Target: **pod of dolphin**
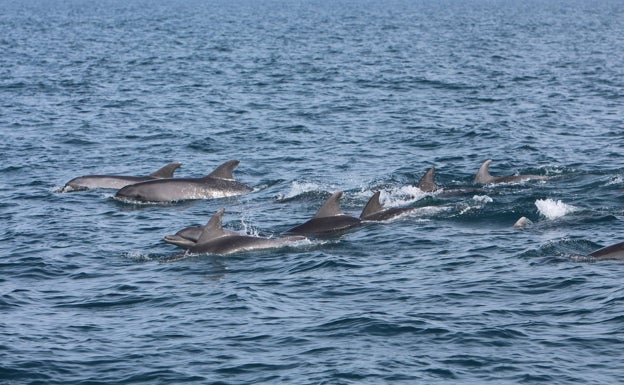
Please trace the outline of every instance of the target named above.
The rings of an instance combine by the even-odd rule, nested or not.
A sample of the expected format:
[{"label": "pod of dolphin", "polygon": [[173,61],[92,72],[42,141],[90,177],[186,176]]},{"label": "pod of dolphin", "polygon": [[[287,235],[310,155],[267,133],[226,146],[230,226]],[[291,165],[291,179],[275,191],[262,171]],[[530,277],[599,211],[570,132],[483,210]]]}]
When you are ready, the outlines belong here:
[{"label": "pod of dolphin", "polygon": [[[241,234],[222,228],[222,220],[225,210],[221,209],[214,214],[205,226],[193,226],[185,228],[172,235],[165,235],[164,241],[184,249],[186,254],[212,254],[225,255],[234,253],[277,248],[295,244],[306,239],[336,237],[361,226],[366,223],[386,221],[401,215],[408,214],[416,209],[408,207],[396,207],[384,208],[380,202],[380,191],[375,192],[364,208],[359,217],[354,217],[344,213],[340,208],[340,202],[343,192],[339,191],[330,196],[311,219],[284,232],[279,238],[265,238]],[[69,192],[96,189],[116,189],[115,199],[127,202],[172,202],[186,200],[211,199],[241,195],[254,191],[251,187],[244,185],[233,178],[233,171],[239,165],[239,160],[231,160],[222,164],[207,176],[196,178],[175,178],[174,173],[182,163],[171,163],[147,176],[97,175],[88,175],[75,178],[66,183],[58,192]],[[492,160],[486,160],[479,169],[473,181],[475,185],[522,182],[529,180],[546,180],[550,177],[543,175],[526,175],[492,176],[488,170]],[[481,191],[480,187],[440,188],[435,182],[435,168],[431,167],[418,182],[418,188],[427,193],[435,192],[440,197],[456,196]],[[624,259],[624,241],[592,252],[588,256],[598,260],[609,259]],[[516,222],[515,227],[524,227],[532,222],[523,216]]]}]

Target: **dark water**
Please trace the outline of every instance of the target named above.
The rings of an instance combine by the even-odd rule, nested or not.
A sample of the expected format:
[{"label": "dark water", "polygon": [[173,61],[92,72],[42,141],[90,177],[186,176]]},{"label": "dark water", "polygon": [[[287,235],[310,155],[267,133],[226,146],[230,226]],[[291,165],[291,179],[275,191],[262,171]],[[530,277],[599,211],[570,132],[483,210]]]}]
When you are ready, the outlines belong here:
[{"label": "dark water", "polygon": [[[615,384],[624,382],[624,264],[620,261],[591,261],[577,256],[624,239],[624,4],[619,1],[360,1],[129,1],[0,1],[0,277],[0,384],[121,384],[176,383],[265,384],[498,383]],[[198,256],[174,262],[164,262],[178,250],[160,239],[183,227],[203,223],[218,209],[225,208],[225,228],[271,237],[310,218],[332,191],[345,190],[342,209],[355,216],[378,188],[386,205],[423,207],[408,217],[362,228],[339,239],[266,252],[227,256]],[[60,194],[54,191],[76,175],[110,173],[145,176],[172,160],[184,163],[177,176],[203,176],[228,159],[241,159],[235,177],[257,190],[243,197],[165,205],[128,205],[112,199],[113,190]],[[487,187],[483,193],[448,199],[422,194],[414,186],[429,165],[438,167],[437,183],[447,187],[469,185],[480,163],[492,157],[492,174],[537,173],[555,177],[548,181]],[[535,223],[522,231],[511,227],[523,215]]]}]

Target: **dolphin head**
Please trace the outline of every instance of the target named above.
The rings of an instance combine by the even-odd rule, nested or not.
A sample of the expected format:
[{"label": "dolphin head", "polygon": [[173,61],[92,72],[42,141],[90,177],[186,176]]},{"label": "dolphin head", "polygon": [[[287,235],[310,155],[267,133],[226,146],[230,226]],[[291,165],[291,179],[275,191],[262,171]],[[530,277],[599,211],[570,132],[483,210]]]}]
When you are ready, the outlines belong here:
[{"label": "dolphin head", "polygon": [[134,201],[145,202],[150,200],[144,194],[144,189],[140,186],[136,186],[141,184],[140,182],[139,184],[129,185],[124,187],[117,191],[115,198],[126,201]]},{"label": "dolphin head", "polygon": [[196,245],[196,244],[197,243],[190,239],[177,235],[165,235],[163,239],[165,242],[170,243],[182,248],[187,249],[192,247]]}]

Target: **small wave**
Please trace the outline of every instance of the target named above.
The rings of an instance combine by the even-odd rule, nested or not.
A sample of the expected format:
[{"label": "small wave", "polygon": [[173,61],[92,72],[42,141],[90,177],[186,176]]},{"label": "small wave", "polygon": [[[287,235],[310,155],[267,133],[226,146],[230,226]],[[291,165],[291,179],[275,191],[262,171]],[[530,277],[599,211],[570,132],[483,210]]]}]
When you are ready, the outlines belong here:
[{"label": "small wave", "polygon": [[135,251],[130,251],[123,254],[123,257],[129,259],[140,262],[148,262],[154,260],[149,254],[144,253],[140,251],[134,250]]},{"label": "small wave", "polygon": [[417,187],[409,185],[387,190],[381,190],[380,201],[384,207],[390,207],[407,206],[429,195],[428,193],[424,192]]},{"label": "small wave", "polygon": [[321,189],[320,185],[310,182],[301,182],[293,181],[290,190],[286,194],[276,197],[280,201],[287,201],[292,200],[300,196],[305,195],[309,193],[316,192],[320,191]]},{"label": "small wave", "polygon": [[472,199],[477,202],[486,203],[492,203],[493,201],[494,200],[490,197],[486,195],[474,195]]},{"label": "small wave", "polygon": [[564,203],[560,200],[554,201],[556,200],[550,199],[536,200],[535,204],[538,210],[542,215],[548,219],[554,219],[559,218],[578,210],[578,208],[574,206]]}]

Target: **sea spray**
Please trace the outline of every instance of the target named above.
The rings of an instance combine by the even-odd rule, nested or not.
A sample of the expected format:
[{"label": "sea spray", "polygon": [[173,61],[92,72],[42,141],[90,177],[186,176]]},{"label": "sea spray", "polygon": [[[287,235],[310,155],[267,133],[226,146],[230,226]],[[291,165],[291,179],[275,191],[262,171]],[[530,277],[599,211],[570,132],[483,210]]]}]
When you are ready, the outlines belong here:
[{"label": "sea spray", "polygon": [[535,204],[541,214],[548,219],[554,219],[562,217],[579,209],[574,206],[564,203],[560,200],[554,201],[556,200],[550,199],[536,200]]}]

